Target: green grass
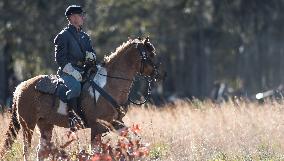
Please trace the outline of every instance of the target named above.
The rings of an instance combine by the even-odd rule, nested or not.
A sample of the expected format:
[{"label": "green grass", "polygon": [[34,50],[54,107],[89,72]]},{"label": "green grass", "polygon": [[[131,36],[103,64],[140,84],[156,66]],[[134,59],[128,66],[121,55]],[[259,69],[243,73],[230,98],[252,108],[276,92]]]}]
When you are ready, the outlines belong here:
[{"label": "green grass", "polygon": [[159,144],[152,145],[152,147],[150,149],[150,156],[149,154],[150,159],[160,159],[164,158],[167,154],[169,149],[169,146],[164,143],[157,143]]}]

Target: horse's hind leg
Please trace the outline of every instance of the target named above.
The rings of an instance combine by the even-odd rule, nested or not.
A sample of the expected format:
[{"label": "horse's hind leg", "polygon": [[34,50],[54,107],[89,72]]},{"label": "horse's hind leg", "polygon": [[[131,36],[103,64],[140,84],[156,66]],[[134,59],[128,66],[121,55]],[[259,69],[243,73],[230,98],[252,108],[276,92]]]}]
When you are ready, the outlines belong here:
[{"label": "horse's hind leg", "polygon": [[31,146],[31,142],[34,129],[36,125],[36,121],[30,121],[29,119],[29,122],[24,121],[21,117],[20,120],[20,122],[23,128],[23,132],[24,146],[23,150],[24,154],[24,158],[25,160],[29,159],[30,150]]},{"label": "horse's hind leg", "polygon": [[48,157],[53,148],[51,143],[52,135],[52,131],[54,127],[54,125],[46,123],[45,121],[40,119],[38,122],[38,128],[39,126],[41,136],[40,137],[40,142],[38,148],[37,155],[37,159],[40,160],[38,161],[43,160]]}]

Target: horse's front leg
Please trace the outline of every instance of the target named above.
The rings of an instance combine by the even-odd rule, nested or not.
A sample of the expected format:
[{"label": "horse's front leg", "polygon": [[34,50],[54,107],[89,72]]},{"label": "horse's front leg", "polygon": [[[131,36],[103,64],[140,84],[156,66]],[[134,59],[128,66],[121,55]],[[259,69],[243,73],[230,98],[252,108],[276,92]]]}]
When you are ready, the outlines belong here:
[{"label": "horse's front leg", "polygon": [[92,137],[91,142],[91,148],[94,150],[99,147],[100,147],[100,145],[102,142],[102,134],[97,134],[96,136]]},{"label": "horse's front leg", "polygon": [[94,128],[92,128],[91,131],[91,145],[92,149],[97,147],[101,145],[100,144],[102,143],[102,132],[101,132]]},{"label": "horse's front leg", "polygon": [[102,134],[108,131],[108,129],[102,125],[98,124],[95,125],[95,126],[91,128],[91,145],[92,149],[97,147],[101,145],[100,144],[102,143]]}]

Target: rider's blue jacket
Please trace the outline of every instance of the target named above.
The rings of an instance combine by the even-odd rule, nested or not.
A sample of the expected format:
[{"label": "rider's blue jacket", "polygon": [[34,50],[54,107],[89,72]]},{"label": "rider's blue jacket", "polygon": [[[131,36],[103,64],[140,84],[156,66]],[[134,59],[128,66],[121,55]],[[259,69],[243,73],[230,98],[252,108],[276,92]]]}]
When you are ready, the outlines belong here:
[{"label": "rider's blue jacket", "polygon": [[75,26],[74,26],[70,24],[65,28],[55,37],[54,41],[55,47],[55,60],[62,70],[67,63],[71,63],[74,68],[80,71],[83,71],[83,67],[85,60],[86,55],[86,51],[92,52],[95,53],[95,52],[91,44],[91,41],[89,35],[88,35],[84,32],[82,30],[78,31]]}]

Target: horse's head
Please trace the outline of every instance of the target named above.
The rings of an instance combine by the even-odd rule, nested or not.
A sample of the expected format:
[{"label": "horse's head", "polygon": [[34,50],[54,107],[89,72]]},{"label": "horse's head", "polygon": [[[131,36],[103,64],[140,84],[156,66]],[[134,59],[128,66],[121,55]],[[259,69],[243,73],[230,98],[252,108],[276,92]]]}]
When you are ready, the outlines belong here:
[{"label": "horse's head", "polygon": [[[131,39],[124,43],[116,49],[117,50],[110,55],[105,57],[104,62],[105,66],[111,65],[109,66],[117,65],[117,63],[121,65],[124,64],[124,68],[128,68],[141,75],[146,76],[152,79],[153,80],[159,80],[163,79],[164,75],[165,74],[160,74],[162,73],[159,68],[160,64],[158,61],[158,57],[156,53],[155,52],[155,48],[151,42],[150,41],[148,37],[144,39],[136,38],[138,39]],[[125,61],[122,64],[121,60]],[[120,70],[116,67],[115,68],[116,70]]]},{"label": "horse's head", "polygon": [[146,76],[148,76],[154,80],[161,80],[163,77],[159,68],[160,64],[160,63],[158,60],[158,59],[154,45],[150,42],[149,38],[148,37],[143,40],[139,39],[138,40],[140,41],[135,41],[135,48],[137,49],[137,53],[138,51],[140,57],[139,74]]}]

